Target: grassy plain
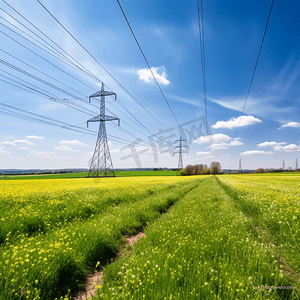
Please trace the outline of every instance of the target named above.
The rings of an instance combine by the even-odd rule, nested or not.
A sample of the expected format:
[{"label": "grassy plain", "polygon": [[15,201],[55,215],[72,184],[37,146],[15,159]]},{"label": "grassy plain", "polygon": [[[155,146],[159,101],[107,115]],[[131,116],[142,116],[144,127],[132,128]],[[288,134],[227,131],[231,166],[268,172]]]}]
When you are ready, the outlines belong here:
[{"label": "grassy plain", "polygon": [[[67,294],[69,288],[74,292],[84,281],[89,270],[99,270],[106,264],[103,283],[94,299],[299,299],[300,258],[300,223],[300,178],[299,174],[259,174],[255,175],[237,175],[174,177],[127,177],[95,179],[87,178],[42,180],[0,180],[0,299],[52,299]],[[131,256],[120,258],[114,263],[108,264],[125,240],[124,235],[133,233],[143,229],[147,235],[133,247]],[[23,286],[25,293],[20,295]]]},{"label": "grassy plain", "polygon": [[58,296],[66,294],[68,289],[75,290],[84,280],[89,270],[94,269],[99,260],[98,268],[105,264],[116,255],[120,243],[124,241],[123,235],[132,233],[142,228],[156,218],[170,206],[198,184],[200,178],[174,177],[123,177],[125,178],[81,179],[26,180],[9,180],[0,182],[0,287],[0,299],[20,299],[22,287],[25,291],[22,297],[29,299],[53,299]]},{"label": "grassy plain", "polygon": [[[39,179],[55,179],[82,178],[86,178],[88,174],[88,172],[81,172],[77,173],[70,173],[50,174],[46,174],[24,175],[0,175],[0,180],[18,180]],[[177,175],[177,171],[117,171],[116,174],[117,177],[142,176],[175,176]]]},{"label": "grassy plain", "polygon": [[[286,234],[277,232],[277,225],[274,235],[266,231],[270,228],[263,227],[264,219],[255,219],[254,212],[259,211],[267,211],[270,204],[268,196],[270,192],[277,197],[273,200],[284,204],[288,203],[295,206],[299,200],[299,177],[277,177],[281,183],[279,187],[276,177],[240,176],[221,176],[208,178],[179,201],[174,206],[168,213],[148,226],[145,231],[146,236],[137,243],[130,258],[124,258],[106,267],[103,287],[94,299],[299,299],[299,277],[292,276],[292,270],[289,265],[299,254],[295,243],[291,245],[285,237],[293,235],[294,231],[286,225],[284,229]],[[299,225],[281,209],[280,204],[277,212],[275,224],[287,218],[299,230]],[[293,263],[293,275],[300,273]],[[259,191],[260,197],[253,198],[253,192]],[[246,210],[243,204],[246,197],[248,205]],[[292,256],[288,256],[290,247],[294,252]]]}]

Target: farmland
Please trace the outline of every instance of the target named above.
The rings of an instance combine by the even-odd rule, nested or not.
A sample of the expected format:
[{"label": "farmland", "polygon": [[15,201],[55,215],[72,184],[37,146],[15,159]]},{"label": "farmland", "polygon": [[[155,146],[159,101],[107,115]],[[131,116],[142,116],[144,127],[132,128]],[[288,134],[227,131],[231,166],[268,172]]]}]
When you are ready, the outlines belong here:
[{"label": "farmland", "polygon": [[[46,174],[24,175],[0,175],[0,180],[18,180],[39,179],[60,179],[65,178],[63,179],[74,178],[85,178],[88,176],[88,172],[81,172],[77,173],[68,173],[50,174]],[[166,171],[168,170],[161,171],[157,171],[152,170],[148,171],[117,171],[115,172],[117,177],[141,176],[176,176],[177,172],[178,171]]]},{"label": "farmland", "polygon": [[[0,180],[1,191],[0,250],[0,299],[53,299],[67,294],[69,289],[74,292],[84,281],[89,271],[97,271],[106,265],[103,282],[93,299],[299,299],[300,254],[299,247],[299,228],[300,176],[292,174],[257,175],[196,176],[186,177],[132,177],[110,178],[96,180],[85,178],[41,180]],[[113,263],[107,264],[117,254],[120,244],[125,243],[124,235],[134,233],[144,229],[146,235],[133,248],[129,256],[119,258]]]}]

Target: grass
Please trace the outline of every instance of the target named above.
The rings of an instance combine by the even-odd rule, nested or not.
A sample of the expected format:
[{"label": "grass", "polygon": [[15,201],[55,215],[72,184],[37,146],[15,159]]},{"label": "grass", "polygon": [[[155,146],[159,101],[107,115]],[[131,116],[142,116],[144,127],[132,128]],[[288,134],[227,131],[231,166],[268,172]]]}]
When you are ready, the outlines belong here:
[{"label": "grass", "polygon": [[[143,176],[95,179],[90,178],[41,180],[9,180],[0,182],[0,234],[2,240],[0,247],[0,299],[54,299],[67,294],[69,289],[74,293],[83,283],[88,272],[106,266],[103,285],[93,300],[106,299],[299,299],[300,251],[299,244],[300,236],[299,219],[300,187],[299,174],[259,174],[245,175],[236,175],[176,177],[160,176]],[[147,234],[132,249],[132,253],[110,264],[124,240],[124,236],[142,230]],[[277,287],[295,287],[295,289],[281,289]],[[26,292],[21,295],[22,286]]]},{"label": "grass", "polygon": [[[154,222],[145,229],[146,237],[139,241],[133,250],[131,258],[124,258],[106,267],[103,286],[92,299],[264,299],[299,299],[299,292],[294,289],[281,289],[277,287],[299,287],[295,278],[281,266],[279,260],[281,256],[288,254],[284,251],[289,248],[289,242],[281,238],[279,246],[273,245],[270,241],[267,243],[262,233],[253,225],[254,219],[249,217],[248,207],[244,212],[244,207],[237,203],[239,196],[230,186],[226,186],[214,177],[210,177],[175,204],[168,213]],[[252,189],[257,190],[257,185],[241,176],[236,178],[254,185]],[[221,177],[223,182],[227,177]],[[297,250],[293,255],[297,257]],[[255,176],[254,180],[260,181]],[[252,201],[250,197],[246,200]]]},{"label": "grass", "polygon": [[[63,179],[62,186],[71,183],[70,188],[62,191],[54,180],[22,182],[24,187],[31,184],[33,190],[43,184],[46,188],[44,193],[25,193],[21,199],[12,193],[20,183],[14,181],[2,183],[12,185],[11,194],[6,191],[0,202],[2,211],[0,231],[4,236],[0,250],[0,286],[4,288],[0,289],[0,299],[21,299],[21,288],[25,287],[26,299],[39,299],[52,300],[56,297],[66,294],[70,288],[74,293],[83,282],[88,271],[106,264],[115,256],[120,244],[124,240],[123,235],[132,233],[139,230],[158,217],[190,190],[199,184],[199,178],[188,178],[176,177],[172,179],[156,177],[150,180],[137,177],[135,178],[120,178],[108,179],[115,184],[109,188],[107,180],[101,180],[98,186],[81,186],[82,180],[87,184],[95,184],[93,179],[79,179],[76,187],[76,181]],[[17,206],[13,213],[9,210]]]},{"label": "grass", "polygon": [[[60,179],[67,178],[65,179],[72,178],[86,178],[88,174],[88,172],[80,172],[78,173],[74,173],[46,174],[24,175],[0,175],[0,180],[18,180],[39,179]],[[177,175],[177,171],[116,171],[116,176],[118,177],[139,176],[175,176]]]}]

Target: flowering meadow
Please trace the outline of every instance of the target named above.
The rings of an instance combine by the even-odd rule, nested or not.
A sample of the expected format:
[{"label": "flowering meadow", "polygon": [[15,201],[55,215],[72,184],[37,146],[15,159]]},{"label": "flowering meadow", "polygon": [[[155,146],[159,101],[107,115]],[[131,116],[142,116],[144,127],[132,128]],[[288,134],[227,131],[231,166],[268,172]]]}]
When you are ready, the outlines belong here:
[{"label": "flowering meadow", "polygon": [[[10,180],[0,180],[0,196],[0,299],[70,299],[63,295],[74,294],[84,282],[88,273],[105,267],[103,281],[93,299],[299,299],[300,258],[299,235],[300,176],[296,174],[239,174],[241,175],[113,178],[94,179]],[[121,244],[125,243],[124,235],[134,233],[144,229],[145,235],[132,248],[130,253],[113,261]]]},{"label": "flowering meadow", "polygon": [[[130,257],[124,257],[106,267],[103,285],[92,299],[288,299],[299,299],[299,270],[294,261],[299,255],[296,237],[299,228],[297,207],[299,200],[299,176],[282,176],[284,177],[251,175],[226,176],[208,177],[175,204],[168,213],[151,223],[145,230],[146,236],[136,244]],[[282,230],[279,226],[285,226]]]},{"label": "flowering meadow", "polygon": [[68,290],[75,291],[84,281],[89,271],[106,264],[116,255],[120,244],[124,241],[123,234],[130,234],[139,230],[158,217],[171,205],[181,198],[189,191],[197,186],[200,178],[168,177],[139,177],[127,178],[104,178],[100,179],[84,178],[78,179],[26,180],[0,180],[0,299],[53,299],[61,295],[67,294]]}]

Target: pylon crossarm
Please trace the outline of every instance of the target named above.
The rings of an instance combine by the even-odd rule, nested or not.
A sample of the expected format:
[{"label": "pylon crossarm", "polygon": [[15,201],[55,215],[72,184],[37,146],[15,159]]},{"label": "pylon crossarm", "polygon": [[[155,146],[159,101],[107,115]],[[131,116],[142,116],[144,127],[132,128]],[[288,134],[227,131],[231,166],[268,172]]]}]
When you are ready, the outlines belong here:
[{"label": "pylon crossarm", "polygon": [[108,96],[115,95],[115,101],[116,99],[116,93],[111,92],[107,91],[100,91],[98,92],[97,92],[93,94],[90,96],[89,97],[90,101],[92,99],[90,98],[95,98],[103,96]]},{"label": "pylon crossarm", "polygon": [[120,119],[116,117],[106,116],[105,115],[105,120],[103,121],[112,121],[117,120],[118,122],[118,126],[120,126]]}]

